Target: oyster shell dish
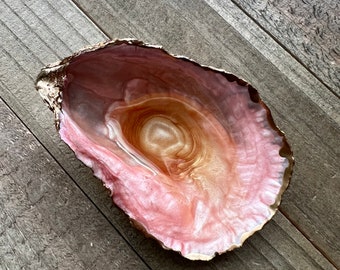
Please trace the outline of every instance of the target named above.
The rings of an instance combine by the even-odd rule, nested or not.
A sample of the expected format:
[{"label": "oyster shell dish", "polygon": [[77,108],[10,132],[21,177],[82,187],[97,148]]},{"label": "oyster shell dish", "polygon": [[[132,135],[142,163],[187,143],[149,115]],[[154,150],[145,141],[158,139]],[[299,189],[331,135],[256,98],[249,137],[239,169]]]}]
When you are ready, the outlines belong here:
[{"label": "oyster shell dish", "polygon": [[192,260],[210,260],[216,255],[241,246],[248,237],[260,229],[276,212],[282,195],[290,180],[293,164],[293,156],[284,134],[275,125],[269,109],[260,98],[258,92],[249,84],[233,75],[223,71],[200,65],[184,57],[173,56],[160,47],[148,45],[136,40],[125,39],[105,42],[80,51],[65,59],[42,69],[36,83],[37,90],[54,113],[56,126],[62,140],[66,142],[80,160],[92,169],[94,173],[111,192],[114,203],[124,210],[131,220],[148,235],[158,240],[164,248],[180,252],[182,256]]}]

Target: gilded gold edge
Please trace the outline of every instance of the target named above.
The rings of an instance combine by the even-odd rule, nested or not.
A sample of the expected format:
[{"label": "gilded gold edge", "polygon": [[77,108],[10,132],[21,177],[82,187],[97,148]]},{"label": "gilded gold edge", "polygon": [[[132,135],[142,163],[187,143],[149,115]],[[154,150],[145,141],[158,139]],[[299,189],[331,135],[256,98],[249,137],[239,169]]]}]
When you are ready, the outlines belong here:
[{"label": "gilded gold edge", "polygon": [[57,130],[59,130],[60,120],[60,113],[62,113],[62,90],[64,83],[65,78],[64,69],[68,65],[60,61],[49,65],[42,69],[38,75],[35,83],[35,87],[45,103],[47,104],[50,110],[54,113],[55,119],[55,126]]},{"label": "gilded gold edge", "polygon": [[275,202],[270,207],[273,211],[277,211],[278,208],[280,204],[282,196],[284,192],[287,188],[290,182],[292,175],[293,171],[293,167],[295,163],[295,160],[290,146],[284,133],[275,123],[270,110],[264,102],[260,99],[259,102],[266,110],[267,112],[267,118],[273,130],[275,130],[280,137],[282,137],[282,146],[279,152],[280,156],[287,159],[288,163],[288,165],[285,170],[283,176],[282,181],[281,188],[278,194]]}]

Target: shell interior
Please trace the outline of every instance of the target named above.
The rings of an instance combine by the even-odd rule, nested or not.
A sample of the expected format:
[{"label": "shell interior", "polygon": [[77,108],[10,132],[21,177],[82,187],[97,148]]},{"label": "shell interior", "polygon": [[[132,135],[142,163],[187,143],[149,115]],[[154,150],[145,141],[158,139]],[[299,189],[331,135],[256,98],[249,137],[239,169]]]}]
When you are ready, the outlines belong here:
[{"label": "shell interior", "polygon": [[56,115],[56,123],[61,137],[71,148],[80,160],[93,169],[94,173],[111,191],[114,202],[121,208],[148,234],[160,241],[165,248],[178,251],[185,257],[191,259],[209,260],[217,254],[241,246],[245,239],[258,230],[273,216],[279,204],[281,196],[288,184],[293,164],[292,153],[283,134],[275,125],[267,107],[261,100],[256,90],[247,83],[228,73],[199,65],[185,58],[172,56],[162,49],[131,40],[116,40],[88,48],[44,69],[38,78],[37,89]]}]

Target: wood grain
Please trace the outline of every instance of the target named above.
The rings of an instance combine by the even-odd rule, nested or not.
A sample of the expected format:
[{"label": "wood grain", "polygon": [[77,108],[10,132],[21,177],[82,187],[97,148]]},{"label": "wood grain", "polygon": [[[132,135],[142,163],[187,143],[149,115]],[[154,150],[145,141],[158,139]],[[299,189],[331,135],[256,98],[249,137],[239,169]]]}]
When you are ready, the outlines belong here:
[{"label": "wood grain", "polygon": [[315,0],[301,1],[286,0],[284,1],[277,0],[261,1],[253,0],[249,1],[239,0],[233,0],[245,11],[263,28],[273,36],[296,58],[303,63],[316,75],[339,95],[340,93],[340,52],[339,48],[340,32],[339,24],[340,18],[340,6],[338,1],[319,1]]},{"label": "wood grain", "polygon": [[[124,1],[111,2],[103,0],[94,2],[86,0],[78,0],[77,3],[109,34],[113,37],[118,33],[123,36],[131,35],[148,42],[159,43],[174,53],[183,54],[198,60],[202,63],[225,69],[250,81],[270,107],[277,123],[286,133],[296,157],[296,165],[292,182],[283,199],[281,210],[322,252],[329,255],[331,261],[340,267],[340,245],[337,239],[340,221],[340,210],[334,202],[340,202],[340,194],[333,192],[340,189],[338,161],[340,152],[339,134],[340,114],[340,104],[338,99],[291,56],[264,33],[234,5],[223,1],[209,1],[209,6],[203,1],[188,2],[174,1],[145,1],[140,5],[134,2]],[[254,47],[255,40],[260,40],[262,48],[260,54],[258,50],[259,44]],[[276,53],[263,56],[262,51],[267,49]],[[149,11],[141,14],[141,8]],[[172,34],[174,29],[176,29],[176,35]],[[279,60],[284,61],[284,66]]]},{"label": "wood grain", "polygon": [[[147,239],[139,232],[131,227],[127,218],[112,202],[103,186],[60,140],[55,132],[52,116],[33,88],[35,77],[42,66],[68,55],[73,51],[84,46],[101,41],[107,38],[71,1],[45,1],[39,0],[22,2],[16,1],[1,1],[0,10],[7,15],[0,18],[0,35],[6,38],[0,39],[0,92],[3,99],[38,140],[36,148],[42,149],[41,144],[51,154],[50,161],[59,164],[58,172],[68,176],[61,177],[67,186],[74,187],[74,192],[65,192],[62,200],[72,202],[72,196],[82,190],[91,202],[84,203],[93,209],[93,203],[111,224],[106,233],[110,234],[116,230],[139,255],[148,266],[153,269],[335,269],[313,245],[280,213],[259,233],[255,234],[241,249],[219,256],[210,263],[188,261],[173,252],[163,250],[154,240]],[[330,249],[322,235],[317,235],[312,229],[325,230],[329,241],[335,240],[337,209],[321,196],[330,196],[329,200],[339,200],[336,194],[330,194],[332,188],[337,188],[336,182],[327,178],[320,184],[322,178],[337,174],[335,159],[337,122],[335,101],[327,92],[310,97],[298,79],[290,80],[277,66],[275,61],[267,60],[210,7],[202,1],[184,4],[178,2],[148,1],[139,4],[131,1],[117,1],[113,3],[103,1],[85,2],[77,3],[111,36],[135,36],[146,41],[165,45],[167,49],[199,60],[203,63],[226,68],[251,81],[259,88],[267,102],[275,107],[274,116],[281,117],[279,124],[288,132],[288,138],[297,137],[292,141],[293,147],[300,152],[298,173],[284,199],[292,202],[282,208],[298,226],[302,226],[306,235],[322,239],[320,247],[335,262],[337,243]],[[33,211],[47,215],[52,198],[48,199],[48,185],[40,190],[40,180],[36,180],[30,191],[39,190],[35,199],[43,205],[40,209],[33,204]],[[72,221],[68,220],[65,224],[53,225],[52,229],[72,236],[71,240],[82,242],[84,238],[76,228],[72,228]],[[74,265],[88,265],[90,259],[83,257],[89,250],[73,249]],[[327,206],[333,214],[334,220],[313,222],[318,216],[330,218],[326,213],[319,213]],[[19,158],[10,155],[5,158],[6,166],[18,166]],[[22,220],[28,230],[33,230],[30,220],[37,214],[29,213]],[[12,170],[3,177],[8,185],[16,179]],[[305,208],[311,201],[315,192],[321,192],[314,200],[318,208]],[[302,185],[307,169],[317,177],[305,180],[306,191]],[[48,172],[40,167],[39,177],[53,179]],[[14,252],[11,261],[22,260],[27,264],[25,257]],[[83,207],[78,201],[73,209],[63,209],[72,214]],[[102,269],[112,268],[108,261],[97,260]],[[55,264],[62,263],[64,254],[56,255],[52,258]],[[103,251],[102,256],[112,251],[105,244],[97,247]],[[310,158],[306,143],[312,153],[321,151],[304,165],[305,159]],[[18,195],[14,202],[21,198],[27,206],[32,204],[29,199]],[[92,220],[80,219],[83,227],[91,226]],[[314,126],[314,122],[301,111],[314,116],[318,123]],[[1,188],[6,196],[13,191],[9,188]],[[327,167],[318,168],[319,161],[327,163]],[[37,171],[28,172],[33,180],[37,175]],[[316,130],[321,127],[325,130],[318,137]],[[132,252],[129,247],[121,247],[122,252]],[[306,71],[296,70],[302,79]],[[0,212],[0,217],[7,217],[7,207],[5,212]],[[296,198],[297,194],[302,197],[300,206]],[[119,259],[121,255],[112,255],[111,260]],[[270,77],[270,81],[262,80],[266,75]],[[12,113],[10,121],[17,121]],[[20,175],[27,171],[24,165]],[[46,224],[51,224],[51,218],[47,218]],[[40,155],[36,160],[44,160]],[[13,248],[21,245],[13,243]],[[331,105],[325,107],[322,102]],[[27,153],[27,159],[33,155]],[[327,141],[322,141],[327,134]]]}]

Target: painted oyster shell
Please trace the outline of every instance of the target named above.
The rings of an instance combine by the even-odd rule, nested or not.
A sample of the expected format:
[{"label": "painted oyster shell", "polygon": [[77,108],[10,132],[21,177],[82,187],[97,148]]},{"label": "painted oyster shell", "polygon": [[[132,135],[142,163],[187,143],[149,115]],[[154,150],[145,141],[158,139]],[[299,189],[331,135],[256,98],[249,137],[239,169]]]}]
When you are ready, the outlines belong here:
[{"label": "painted oyster shell", "polygon": [[93,169],[94,173],[111,191],[114,202],[123,209],[135,224],[160,242],[163,247],[177,251],[189,259],[209,260],[216,255],[240,246],[248,237],[261,228],[274,214],[280,202],[281,195],[288,185],[293,165],[292,152],[282,132],[275,126],[269,110],[262,101],[254,88],[234,75],[200,65],[183,57],[175,57],[158,47],[147,45],[135,40],[117,40],[96,45],[43,69],[38,77],[36,88],[55,114],[56,125],[61,137],[71,148],[79,159]]}]

